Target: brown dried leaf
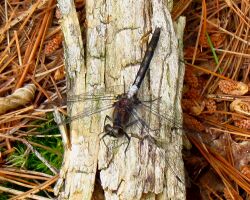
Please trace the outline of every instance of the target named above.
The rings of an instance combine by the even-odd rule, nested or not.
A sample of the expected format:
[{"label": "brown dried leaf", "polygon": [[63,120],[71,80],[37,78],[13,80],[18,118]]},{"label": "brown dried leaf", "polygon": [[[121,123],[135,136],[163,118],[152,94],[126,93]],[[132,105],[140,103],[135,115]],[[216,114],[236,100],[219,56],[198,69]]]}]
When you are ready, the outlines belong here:
[{"label": "brown dried leaf", "polygon": [[36,88],[37,87],[33,84],[29,84],[21,88],[17,89],[14,93],[6,97],[1,97],[0,100],[0,114],[3,114],[10,110],[14,109],[18,107],[23,106],[32,101],[34,97]]},{"label": "brown dried leaf", "polygon": [[244,141],[242,142],[232,142],[232,151],[234,159],[234,164],[236,169],[240,169],[244,166],[249,164],[250,160],[250,153],[249,155],[250,147],[250,142],[248,141]]},{"label": "brown dried leaf", "polygon": [[[216,66],[216,64],[214,60],[205,60],[207,61],[202,61],[200,62],[200,66],[202,66],[202,68],[210,71],[214,71]],[[200,70],[199,72],[199,76],[202,75],[207,74],[205,72]]]},{"label": "brown dried leaf", "polygon": [[[195,51],[195,47],[189,46],[190,47],[186,47],[184,50],[184,57],[189,58],[189,57],[192,58]],[[199,49],[197,49],[196,52],[197,57],[204,57],[206,54]]]},{"label": "brown dried leaf", "polygon": [[190,88],[184,93],[184,97],[190,99],[199,99],[201,94],[201,90],[197,88]]},{"label": "brown dried leaf", "polygon": [[[206,31],[210,33],[211,32],[217,31],[218,29],[218,28],[214,26],[209,23],[207,23]],[[208,20],[214,24],[216,24],[219,28],[220,24],[220,19],[216,17],[212,18]]]},{"label": "brown dried leaf", "polygon": [[197,102],[196,106],[191,107],[190,110],[190,114],[195,115],[193,116],[197,116],[201,114],[205,107],[205,102],[200,103],[202,104],[198,104]]},{"label": "brown dried leaf", "polygon": [[54,75],[54,79],[57,80],[61,80],[65,78],[65,72],[63,67],[62,67],[58,69],[57,69]]},{"label": "brown dried leaf", "polygon": [[[224,185],[220,179],[216,175],[212,170],[208,170],[210,171],[202,172],[204,173],[200,175],[198,185],[202,192],[202,199],[209,199],[209,194],[211,195],[213,193],[221,193],[224,189]],[[208,189],[209,187],[209,191]]]},{"label": "brown dried leaf", "polygon": [[[214,33],[210,35],[210,39],[212,42],[214,47],[217,48],[221,46],[225,39],[226,38],[224,34],[220,33]],[[202,47],[206,48],[210,48],[210,46],[207,41],[208,40],[200,40],[199,43]]]},{"label": "brown dried leaf", "polygon": [[61,11],[58,9],[60,8],[56,8],[55,15],[55,16],[57,19],[61,19],[62,17]]},{"label": "brown dried leaf", "polygon": [[200,102],[198,102],[193,99],[183,99],[182,102],[182,107],[185,112],[187,112],[192,115],[196,116],[200,115],[202,111],[203,111],[205,107],[205,103],[204,101]]},{"label": "brown dried leaf", "polygon": [[184,80],[189,86],[193,88],[197,88],[198,86],[198,79],[196,75],[194,74],[194,70],[191,69],[186,67],[185,73]]}]

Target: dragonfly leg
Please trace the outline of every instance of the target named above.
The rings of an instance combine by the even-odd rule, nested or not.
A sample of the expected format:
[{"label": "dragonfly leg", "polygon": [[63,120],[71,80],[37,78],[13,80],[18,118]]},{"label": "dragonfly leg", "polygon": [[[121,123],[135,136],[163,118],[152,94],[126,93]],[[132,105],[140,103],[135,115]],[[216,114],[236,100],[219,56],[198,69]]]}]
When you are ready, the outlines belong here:
[{"label": "dragonfly leg", "polygon": [[108,132],[106,133],[102,136],[100,140],[103,140],[104,144],[107,148],[108,150],[108,147],[104,139],[107,135],[110,135],[110,132]]},{"label": "dragonfly leg", "polygon": [[104,121],[104,125],[106,125],[106,123],[107,119],[112,122],[113,122],[113,119],[108,115],[106,115]]},{"label": "dragonfly leg", "polygon": [[128,143],[125,150],[125,156],[127,151],[127,150],[130,143],[131,138],[129,136],[125,131],[124,134],[128,140]]}]

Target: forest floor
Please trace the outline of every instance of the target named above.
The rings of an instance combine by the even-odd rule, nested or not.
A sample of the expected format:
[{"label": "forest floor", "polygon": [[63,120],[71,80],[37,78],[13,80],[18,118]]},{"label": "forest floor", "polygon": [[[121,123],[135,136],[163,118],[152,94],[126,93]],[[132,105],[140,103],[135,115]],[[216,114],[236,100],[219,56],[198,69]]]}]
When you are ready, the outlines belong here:
[{"label": "forest floor", "polygon": [[[186,25],[184,37],[184,48],[185,74],[182,104],[184,125],[191,133],[186,135],[192,145],[183,149],[183,157],[187,173],[187,199],[249,199],[250,189],[250,139],[250,78],[249,74],[250,68],[250,2],[246,0],[210,0],[204,1],[181,0],[174,2],[172,13],[173,21],[182,15],[186,16]],[[49,103],[54,101],[62,113],[66,113],[65,99],[66,95],[66,85],[62,45],[63,37],[59,26],[60,13],[56,6],[54,1],[39,1],[35,2],[23,0],[0,1],[0,130],[0,200],[7,199],[18,199],[27,197],[32,193],[35,199],[48,199],[53,197],[53,185],[58,178],[57,172],[61,165],[63,157],[63,146],[59,130],[54,130],[47,133],[47,129],[55,126],[52,114],[53,108]],[[85,5],[85,0],[75,0],[80,25],[83,29],[87,26],[84,9]]]}]

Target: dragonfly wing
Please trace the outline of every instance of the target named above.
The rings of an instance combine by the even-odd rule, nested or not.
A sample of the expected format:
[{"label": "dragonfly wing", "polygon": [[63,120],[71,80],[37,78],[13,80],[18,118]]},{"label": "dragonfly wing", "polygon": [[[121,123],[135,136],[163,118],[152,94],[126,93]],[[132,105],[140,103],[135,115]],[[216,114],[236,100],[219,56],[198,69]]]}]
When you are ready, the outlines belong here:
[{"label": "dragonfly wing", "polygon": [[173,128],[180,129],[182,129],[182,121],[175,119],[173,119],[173,115],[172,117],[169,113],[163,112],[161,109],[160,111],[161,105],[161,100],[158,100],[151,103],[149,102],[142,102],[141,105],[145,111],[149,112],[160,120],[162,124],[165,123],[166,123]]},{"label": "dragonfly wing", "polygon": [[91,115],[97,114],[103,111],[105,111],[109,109],[113,108],[113,103],[108,103],[104,105],[100,108],[95,109],[91,108],[92,107],[86,109],[82,112],[80,112],[70,118],[65,119],[62,123],[51,127],[47,129],[40,132],[40,131],[38,132],[43,133],[47,133],[54,130],[58,129],[58,126],[61,125],[65,125],[70,123],[78,119],[93,116]]},{"label": "dragonfly wing", "polygon": [[120,94],[124,93],[124,85],[116,85],[108,88],[102,87],[98,89],[94,89],[90,91],[78,95],[74,95],[68,96],[67,101],[70,102],[80,101],[89,100],[93,101],[106,100],[115,100],[117,95]]}]

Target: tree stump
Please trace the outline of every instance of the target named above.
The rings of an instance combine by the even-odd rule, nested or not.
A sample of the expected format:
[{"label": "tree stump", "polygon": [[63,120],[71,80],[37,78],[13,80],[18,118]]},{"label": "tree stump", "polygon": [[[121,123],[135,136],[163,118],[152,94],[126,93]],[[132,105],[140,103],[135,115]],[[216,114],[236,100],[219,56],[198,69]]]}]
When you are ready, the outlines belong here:
[{"label": "tree stump", "polygon": [[[112,109],[107,110],[72,122],[70,132],[71,148],[65,151],[63,166],[60,172],[60,178],[55,189],[56,193],[59,193],[59,199],[91,199],[94,188],[96,175],[98,171],[105,199],[185,199],[185,187],[184,170],[181,151],[182,145],[182,129],[173,128],[182,121],[180,102],[184,71],[184,67],[180,60],[182,56],[182,36],[185,23],[184,17],[178,20],[175,31],[171,17],[164,0],[140,1],[124,1],[120,0],[114,1],[86,1],[86,16],[87,20],[86,41],[86,49],[82,45],[78,20],[74,8],[73,2],[64,0],[58,0],[59,6],[63,16],[61,24],[65,40],[65,63],[68,79],[69,96],[75,95],[98,88],[114,88],[114,92],[118,94],[122,91],[120,85],[127,89],[133,82],[146,48],[147,32],[154,31],[155,27],[161,27],[160,39],[139,95],[143,98],[147,94],[161,102],[156,109],[165,115],[171,121],[158,122],[154,114],[145,112],[142,109],[138,111],[145,121],[150,121],[153,127],[160,127],[159,131],[146,132],[154,138],[159,138],[160,143],[147,138],[136,125],[126,129],[127,133],[132,136],[131,141],[126,152],[127,143],[126,138],[113,138],[108,136],[101,140],[99,134],[103,132],[104,120],[106,115],[112,116]],[[68,106],[70,116],[74,116],[81,111],[94,107],[100,107],[105,103],[101,101],[96,102],[87,101],[71,103]],[[63,181],[65,186],[59,191]]]}]

